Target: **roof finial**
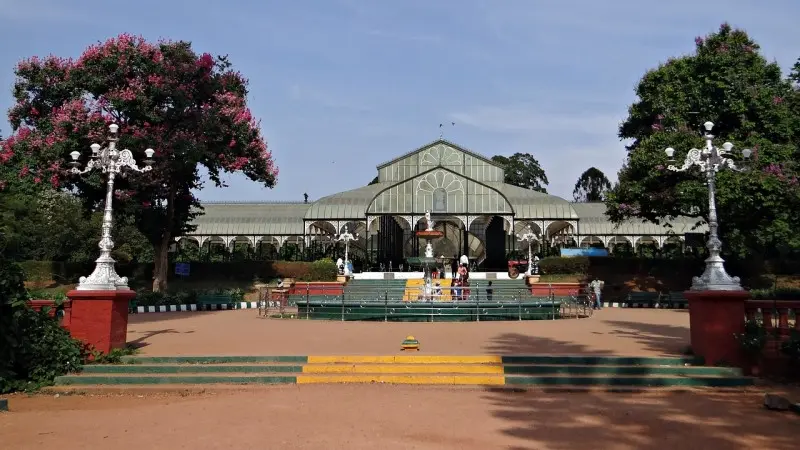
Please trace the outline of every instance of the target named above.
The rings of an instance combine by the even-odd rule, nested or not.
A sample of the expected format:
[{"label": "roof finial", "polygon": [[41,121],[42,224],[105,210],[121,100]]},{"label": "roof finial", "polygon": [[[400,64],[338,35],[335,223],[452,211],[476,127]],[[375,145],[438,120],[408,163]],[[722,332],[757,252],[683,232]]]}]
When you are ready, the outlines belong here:
[{"label": "roof finial", "polygon": [[[440,123],[439,126],[440,132],[439,139],[443,139],[443,128],[444,124],[442,123]],[[451,126],[455,126],[455,122],[451,122]]]}]

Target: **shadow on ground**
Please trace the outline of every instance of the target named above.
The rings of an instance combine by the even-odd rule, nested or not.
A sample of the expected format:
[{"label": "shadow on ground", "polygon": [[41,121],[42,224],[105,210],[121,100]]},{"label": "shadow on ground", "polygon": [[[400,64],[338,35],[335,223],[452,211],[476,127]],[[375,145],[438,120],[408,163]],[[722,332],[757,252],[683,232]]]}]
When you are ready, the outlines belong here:
[{"label": "shadow on ground", "polygon": [[493,338],[491,342],[486,347],[486,354],[512,355],[556,354],[561,355],[581,354],[586,355],[613,355],[614,352],[593,350],[584,345],[576,343],[557,340],[550,338],[533,336],[517,333],[505,333]]},{"label": "shadow on ground", "polygon": [[610,334],[620,338],[631,339],[645,346],[647,350],[670,355],[680,354],[684,353],[690,344],[690,331],[688,326],[680,326],[661,324],[643,323],[628,321],[607,321],[606,323],[615,329]]},{"label": "shadow on ground", "polygon": [[800,417],[787,413],[779,413],[763,410],[756,394],[674,393],[651,394],[609,393],[566,393],[518,392],[500,389],[488,389],[484,398],[491,406],[493,415],[505,423],[500,433],[529,442],[524,446],[509,447],[515,450],[544,448],[553,449],[570,449],[585,448],[586,442],[596,442],[600,448],[618,448],[644,450],[677,447],[719,449],[798,449],[796,433],[800,424]]},{"label": "shadow on ground", "polygon": [[182,311],[180,312],[167,312],[145,313],[141,313],[129,314],[129,327],[133,325],[147,323],[179,319],[188,317],[195,318],[223,313],[228,311]]}]

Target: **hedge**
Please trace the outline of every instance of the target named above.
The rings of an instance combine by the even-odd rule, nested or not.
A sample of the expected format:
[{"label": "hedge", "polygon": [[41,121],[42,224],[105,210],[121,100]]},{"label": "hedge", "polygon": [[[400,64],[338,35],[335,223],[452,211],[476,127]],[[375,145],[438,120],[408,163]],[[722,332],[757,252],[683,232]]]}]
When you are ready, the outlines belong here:
[{"label": "hedge", "polygon": [[[686,272],[696,275],[703,271],[704,261],[700,258],[680,258],[670,259],[627,257],[577,257],[549,257],[539,260],[539,267],[542,274],[580,274],[589,275],[596,271],[622,273],[640,274],[645,273],[655,275],[666,273],[681,273]],[[742,277],[749,277],[767,274],[792,274],[799,273],[791,269],[792,264],[785,264],[779,267],[772,263],[758,262],[754,260],[740,260],[728,259],[725,263],[726,268],[731,274]],[[779,268],[788,270],[775,270]]]},{"label": "hedge", "polygon": [[[251,281],[256,278],[267,280],[278,278],[292,278],[302,281],[336,281],[336,264],[331,260],[320,260],[313,262],[278,261],[207,262],[198,262],[190,263],[190,274],[187,280],[214,280]],[[21,264],[28,281],[36,283],[56,282],[65,284],[74,283],[81,277],[90,274],[94,267],[94,263],[82,263],[39,261],[26,261]],[[154,265],[137,263],[131,264],[117,263],[116,270],[122,276],[127,276],[134,283],[147,283],[152,280]],[[169,278],[175,280],[174,263],[170,263]]]}]

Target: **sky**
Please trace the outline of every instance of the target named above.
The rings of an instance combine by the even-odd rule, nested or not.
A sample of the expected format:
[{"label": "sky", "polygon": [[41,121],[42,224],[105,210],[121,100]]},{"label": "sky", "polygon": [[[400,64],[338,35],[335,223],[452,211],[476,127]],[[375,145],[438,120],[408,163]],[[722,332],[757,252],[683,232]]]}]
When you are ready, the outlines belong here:
[{"label": "sky", "polygon": [[[800,57],[799,1],[795,0],[706,0],[702,2],[683,0],[415,0],[393,1],[369,0],[140,0],[124,3],[95,0],[0,0],[0,108],[4,113],[12,104],[13,67],[21,58],[51,54],[76,58],[86,46],[124,32],[155,39],[190,40],[198,53],[225,54],[250,81],[249,104],[261,127],[280,173],[276,187],[268,189],[237,175],[227,176],[225,189],[207,185],[198,195],[203,201],[301,201],[305,192],[311,200],[365,185],[377,174],[376,165],[438,139],[441,128],[447,140],[485,156],[529,153],[539,160],[549,179],[548,192],[571,200],[574,184],[582,172],[595,165],[613,181],[625,157],[624,143],[617,138],[617,128],[635,98],[634,87],[645,72],[672,57],[693,52],[695,37],[715,31],[723,21],[744,29],[761,45],[763,55],[787,69]],[[0,120],[2,135],[11,134],[6,120]]]}]

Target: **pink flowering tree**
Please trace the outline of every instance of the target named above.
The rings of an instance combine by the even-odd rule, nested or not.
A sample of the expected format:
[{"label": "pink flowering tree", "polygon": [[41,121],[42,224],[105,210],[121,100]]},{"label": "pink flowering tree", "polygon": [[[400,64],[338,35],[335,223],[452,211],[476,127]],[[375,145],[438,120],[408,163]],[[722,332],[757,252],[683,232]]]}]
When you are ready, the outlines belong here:
[{"label": "pink flowering tree", "polygon": [[278,172],[256,121],[246,104],[247,82],[241,74],[232,70],[226,58],[194,53],[189,43],[165,41],[151,44],[138,36],[122,35],[90,47],[76,60],[55,57],[31,58],[18,63],[14,88],[15,105],[7,113],[14,133],[1,143],[0,165],[15,168],[19,178],[75,191],[91,205],[100,206],[106,188],[99,174],[77,178],[68,172],[69,153],[78,150],[85,157],[92,142],[104,143],[109,123],[118,123],[122,147],[131,149],[142,160],[144,148],[156,149],[154,171],[133,175],[116,181],[116,210],[134,217],[138,227],[154,246],[155,260],[153,290],[166,289],[168,250],[176,235],[190,231],[189,221],[201,211],[192,190],[202,187],[199,169],[204,166],[214,184],[222,185],[220,175],[225,172],[239,172],[268,187],[274,187]]},{"label": "pink flowering tree", "polygon": [[608,216],[617,221],[633,218],[656,222],[679,215],[692,216],[703,222],[708,215],[708,195],[704,177],[697,169],[681,173],[669,172],[664,148],[674,147],[680,164],[690,148],[701,148],[704,144],[701,134],[703,121],[714,122],[715,143],[720,147],[726,140],[734,143],[737,149],[752,148],[755,156],[749,173],[718,172],[717,197],[720,228],[726,251],[742,256],[757,254],[767,257],[777,257],[776,249],[800,250],[800,216],[795,212],[800,206],[797,164],[800,108],[792,109],[797,92],[791,82],[784,78],[778,65],[767,61],[759,52],[759,46],[744,32],[723,24],[716,33],[695,39],[696,49],[694,54],[670,60],[645,74],[636,88],[637,100],[629,108],[629,115],[620,126],[619,137],[632,140],[626,161],[619,173],[619,182],[607,195]]}]

